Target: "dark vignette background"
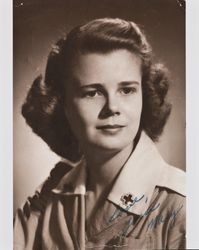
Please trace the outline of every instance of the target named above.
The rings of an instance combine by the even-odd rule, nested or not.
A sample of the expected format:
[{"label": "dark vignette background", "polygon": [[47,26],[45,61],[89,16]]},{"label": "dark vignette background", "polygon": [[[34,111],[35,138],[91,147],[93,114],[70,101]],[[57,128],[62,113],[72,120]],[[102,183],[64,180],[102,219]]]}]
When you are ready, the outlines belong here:
[{"label": "dark vignette background", "polygon": [[19,1],[14,1],[14,68],[14,80],[13,84],[14,96],[14,171],[14,211],[25,200],[27,196],[32,194],[37,186],[48,176],[50,170],[60,158],[50,151],[43,141],[32,133],[30,128],[26,125],[24,120],[21,115],[21,106],[26,96],[26,94],[35,77],[44,72],[47,57],[52,45],[66,32],[76,25],[86,22],[94,18],[107,17],[118,17],[134,21],[143,27],[153,48],[156,62],[164,62],[170,71],[172,82],[170,89],[168,98],[173,105],[172,112],[163,134],[157,146],[163,157],[167,162],[180,168],[185,170],[185,63],[185,11],[183,7],[183,1],[171,0],[59,0],[27,0],[23,2]]}]

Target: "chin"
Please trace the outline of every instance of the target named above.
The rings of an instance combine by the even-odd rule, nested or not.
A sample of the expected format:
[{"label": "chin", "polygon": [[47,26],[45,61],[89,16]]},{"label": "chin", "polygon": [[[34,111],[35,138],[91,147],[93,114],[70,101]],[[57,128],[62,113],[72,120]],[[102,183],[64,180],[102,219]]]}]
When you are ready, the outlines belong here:
[{"label": "chin", "polygon": [[115,142],[114,142],[110,140],[109,141],[99,142],[95,144],[95,147],[100,150],[108,152],[108,151],[111,152],[117,152],[121,151],[125,148],[131,144],[132,144],[132,141],[124,142],[119,141]]}]

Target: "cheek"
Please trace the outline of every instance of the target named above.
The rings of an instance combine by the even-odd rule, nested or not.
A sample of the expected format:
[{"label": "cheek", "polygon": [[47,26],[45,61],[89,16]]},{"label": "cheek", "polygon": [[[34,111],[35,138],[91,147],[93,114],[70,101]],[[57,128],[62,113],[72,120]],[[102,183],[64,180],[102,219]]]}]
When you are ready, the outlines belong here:
[{"label": "cheek", "polygon": [[80,113],[80,112],[77,106],[74,101],[75,100],[70,100],[70,98],[68,98],[65,104],[65,109],[64,107],[66,117],[71,127],[71,128],[76,135],[76,131],[77,131],[80,129],[78,128],[82,126],[81,122]]},{"label": "cheek", "polygon": [[98,102],[88,101],[80,99],[76,99],[78,100],[74,100],[73,104],[72,104],[70,109],[71,117],[81,126],[85,127],[93,124],[96,123],[97,118],[101,108],[102,104]]},{"label": "cheek", "polygon": [[140,122],[142,110],[142,96],[140,95],[138,96],[136,97],[138,98],[133,99],[129,105],[127,105],[126,113],[129,119],[132,123],[132,124],[136,124]]}]

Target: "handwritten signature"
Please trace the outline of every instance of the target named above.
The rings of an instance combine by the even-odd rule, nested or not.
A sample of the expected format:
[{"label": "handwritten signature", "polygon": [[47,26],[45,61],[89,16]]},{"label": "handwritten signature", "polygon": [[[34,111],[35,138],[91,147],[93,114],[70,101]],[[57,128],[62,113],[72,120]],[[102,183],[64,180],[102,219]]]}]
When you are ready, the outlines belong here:
[{"label": "handwritten signature", "polygon": [[[109,223],[112,222],[119,217],[122,216],[123,212],[123,211],[117,208],[111,217],[110,216]],[[136,197],[135,197],[131,203],[124,208],[125,211],[129,211],[130,208],[133,207],[133,206],[144,198],[144,196],[143,194],[140,198]]]},{"label": "handwritten signature", "polygon": [[[165,222],[170,220],[170,227],[174,226],[175,224],[176,218],[180,211],[183,207],[183,205],[182,205],[176,210],[171,211],[171,213],[166,216],[164,216],[161,214],[156,215],[156,216],[149,221],[147,225],[147,230],[156,228],[159,225]],[[133,207],[135,204],[140,202],[142,200],[143,202],[145,197],[145,203],[147,203],[148,199],[145,195],[140,196],[142,197],[135,197],[130,204],[126,204],[128,205],[124,208],[125,211],[129,211],[129,209]],[[148,215],[152,213],[159,208],[161,204],[159,203],[155,205],[150,207],[142,214],[141,215],[138,220],[140,220]],[[122,236],[126,236],[127,235],[130,228],[132,226],[135,224],[134,219],[132,216],[128,221],[125,228],[122,230],[121,234]],[[118,207],[110,218],[108,222],[110,223],[112,222],[119,217],[121,217],[123,213],[124,212],[120,209]]]},{"label": "handwritten signature", "polygon": [[152,229],[164,222],[170,220],[170,227],[173,227],[175,224],[176,218],[180,211],[183,207],[183,205],[176,210],[173,210],[171,213],[164,217],[162,214],[160,214],[151,219],[149,223],[148,224],[147,230],[150,229]]}]

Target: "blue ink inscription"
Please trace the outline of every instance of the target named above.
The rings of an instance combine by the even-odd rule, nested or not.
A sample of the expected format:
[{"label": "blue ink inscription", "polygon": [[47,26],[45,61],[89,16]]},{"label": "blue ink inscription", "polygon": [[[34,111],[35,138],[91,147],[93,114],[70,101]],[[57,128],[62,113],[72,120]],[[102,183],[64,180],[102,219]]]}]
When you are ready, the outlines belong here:
[{"label": "blue ink inscription", "polygon": [[[123,212],[121,209],[117,208],[113,214],[110,218],[108,222],[110,222],[108,223],[112,222],[119,217],[122,216]],[[133,207],[133,206],[144,198],[144,196],[143,194],[140,198],[136,197],[135,197],[129,205],[125,208],[124,209],[125,211],[129,211],[130,208]]]},{"label": "blue ink inscription", "polygon": [[[148,208],[140,217],[139,220],[145,216],[146,216],[155,211],[160,205],[160,204],[159,202],[156,206]],[[127,225],[127,226],[121,233],[122,236],[126,236],[130,227],[134,225],[134,222],[133,217],[131,217],[128,222]]]},{"label": "blue ink inscription", "polygon": [[160,224],[165,222],[166,220],[170,220],[170,227],[173,227],[175,224],[176,218],[181,209],[182,209],[183,205],[181,207],[176,210],[173,210],[168,216],[164,217],[164,216],[160,214],[154,217],[148,224],[147,231],[148,229],[152,229],[156,228],[156,226],[160,225]]},{"label": "blue ink inscription", "polygon": [[[144,195],[143,195],[139,198],[136,196],[133,200],[132,197],[134,197],[130,194],[125,194],[127,195],[122,196],[123,206],[124,204],[128,205],[122,210],[121,208],[116,208],[115,212],[113,214],[108,221],[109,224],[119,217],[121,217],[124,211],[128,212],[130,208],[134,206],[135,204],[140,202],[145,197],[145,202],[146,204],[149,198]],[[169,226],[171,227],[175,225],[176,218],[180,211],[183,207],[183,205],[176,210],[171,211],[171,213],[166,216],[164,216],[161,214],[156,215],[156,216],[149,221],[147,226],[147,230],[156,228],[157,226],[170,220],[170,224]],[[131,217],[127,222],[126,226],[125,227],[120,233],[120,235],[125,236],[127,235],[130,228],[130,227],[135,225],[134,217]],[[161,204],[159,203],[155,205],[148,208],[138,219],[139,222],[143,217],[145,217],[149,215],[159,208]]]}]

